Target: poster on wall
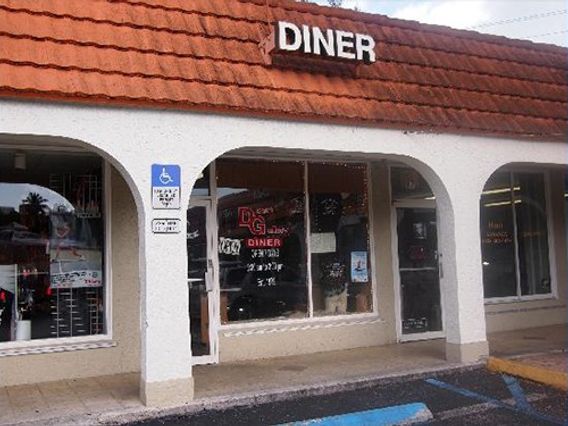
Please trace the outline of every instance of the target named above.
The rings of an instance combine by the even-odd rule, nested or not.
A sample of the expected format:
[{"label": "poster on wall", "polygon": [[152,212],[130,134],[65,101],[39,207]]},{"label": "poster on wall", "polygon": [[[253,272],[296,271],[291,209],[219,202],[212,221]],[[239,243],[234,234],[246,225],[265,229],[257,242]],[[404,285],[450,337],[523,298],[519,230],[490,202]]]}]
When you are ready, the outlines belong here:
[{"label": "poster on wall", "polygon": [[356,251],[351,253],[351,281],[354,283],[364,283],[368,282],[367,251]]},{"label": "poster on wall", "polygon": [[52,289],[62,289],[91,288],[102,287],[102,271],[99,269],[89,269],[89,266],[85,266],[78,262],[70,262],[69,264],[65,265],[60,262],[56,262],[51,265],[50,274],[50,285]]},{"label": "poster on wall", "polygon": [[[47,248],[50,260],[50,285],[52,289],[86,288],[103,287],[103,282],[103,253],[96,241],[92,239],[96,224],[92,219],[85,218],[77,219],[74,213],[61,207],[60,211],[52,212],[50,216],[49,229],[50,238]],[[101,219],[93,219],[97,222]]]}]

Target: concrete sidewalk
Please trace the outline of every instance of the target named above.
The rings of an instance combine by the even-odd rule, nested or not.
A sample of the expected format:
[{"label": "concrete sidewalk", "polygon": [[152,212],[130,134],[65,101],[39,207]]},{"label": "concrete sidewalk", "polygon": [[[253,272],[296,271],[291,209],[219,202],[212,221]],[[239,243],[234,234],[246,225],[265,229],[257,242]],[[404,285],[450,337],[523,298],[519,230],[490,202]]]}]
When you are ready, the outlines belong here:
[{"label": "concrete sidewalk", "polygon": [[436,368],[446,368],[452,366],[445,359],[445,340],[434,340],[393,345],[303,355],[261,360],[248,361],[208,366],[198,366],[194,368],[196,399],[273,391],[277,389],[304,386],[327,385],[334,383],[363,379],[368,377],[383,376]]},{"label": "concrete sidewalk", "polygon": [[32,422],[45,423],[49,420],[63,417],[87,420],[96,414],[113,411],[117,412],[135,410],[140,410],[144,408],[139,399],[139,373],[125,375],[105,376],[92,378],[41,383],[36,385],[25,385],[0,388],[0,425],[13,424],[28,424]]},{"label": "concrete sidewalk", "polygon": [[562,390],[568,391],[568,343],[567,328],[563,326],[548,327],[520,330],[511,332],[491,334],[489,339],[491,352],[487,365],[490,370],[523,378]]},{"label": "concrete sidewalk", "polygon": [[[446,362],[444,358],[445,340],[426,341],[297,356],[265,360],[256,360],[237,363],[195,367],[196,399],[191,405],[165,410],[149,410],[139,402],[139,373],[0,388],[0,425],[15,424],[98,424],[99,420],[114,421],[119,419],[143,417],[167,413],[185,412],[211,407],[251,404],[309,394],[313,395],[362,385],[387,377],[398,377],[459,367]],[[542,352],[544,350],[558,350],[566,347],[566,326],[555,326],[542,329],[531,329],[492,335],[488,337],[492,354],[507,356]]]},{"label": "concrete sidewalk", "polygon": [[521,357],[517,358],[518,361],[537,367],[546,369],[564,374],[568,373],[568,353],[561,351],[563,352],[545,354],[543,355],[537,355]]},{"label": "concrete sidewalk", "polygon": [[[266,392],[286,387],[309,386],[333,382],[355,380],[361,378],[380,375],[385,376],[424,369],[451,367],[445,360],[445,339],[432,340],[342,351],[338,351],[263,360],[257,360],[206,366],[198,366],[194,368],[196,399],[236,395],[253,392]],[[558,325],[505,332],[493,333],[488,336],[491,356],[507,357],[561,350],[568,346],[567,325]]]},{"label": "concrete sidewalk", "polygon": [[[322,353],[211,366],[194,366],[196,400],[183,410],[197,410],[212,404],[216,406],[254,403],[266,398],[270,400],[289,397],[299,394],[323,392],[350,384],[357,385],[367,381],[390,376],[406,375],[413,372],[442,370],[453,366],[444,360],[444,340],[438,340]],[[92,424],[102,417],[107,421],[130,416],[143,418],[149,415],[163,414],[169,410],[148,410],[138,400],[138,374],[130,374],[0,388],[0,425],[35,422],[42,425],[53,419],[58,419],[55,424],[77,423]]]}]

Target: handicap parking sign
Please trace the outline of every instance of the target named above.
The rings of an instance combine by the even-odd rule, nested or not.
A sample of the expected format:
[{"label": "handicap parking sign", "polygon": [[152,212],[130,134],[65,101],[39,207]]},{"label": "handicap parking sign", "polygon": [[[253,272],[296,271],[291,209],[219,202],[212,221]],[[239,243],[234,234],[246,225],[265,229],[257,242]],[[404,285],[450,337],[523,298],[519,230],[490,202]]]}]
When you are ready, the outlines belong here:
[{"label": "handicap parking sign", "polygon": [[154,209],[180,209],[181,185],[181,171],[179,165],[166,165],[152,164],[152,204]]}]

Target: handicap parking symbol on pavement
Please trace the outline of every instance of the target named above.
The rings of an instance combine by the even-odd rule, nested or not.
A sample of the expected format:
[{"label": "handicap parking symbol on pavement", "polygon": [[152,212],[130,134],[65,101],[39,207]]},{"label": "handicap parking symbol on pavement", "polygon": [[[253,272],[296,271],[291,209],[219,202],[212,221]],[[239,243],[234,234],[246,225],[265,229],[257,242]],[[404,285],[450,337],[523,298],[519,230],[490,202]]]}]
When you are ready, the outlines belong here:
[{"label": "handicap parking symbol on pavement", "polygon": [[152,179],[152,205],[154,209],[180,209],[181,187],[181,170],[179,165],[169,165],[153,164],[151,169]]}]

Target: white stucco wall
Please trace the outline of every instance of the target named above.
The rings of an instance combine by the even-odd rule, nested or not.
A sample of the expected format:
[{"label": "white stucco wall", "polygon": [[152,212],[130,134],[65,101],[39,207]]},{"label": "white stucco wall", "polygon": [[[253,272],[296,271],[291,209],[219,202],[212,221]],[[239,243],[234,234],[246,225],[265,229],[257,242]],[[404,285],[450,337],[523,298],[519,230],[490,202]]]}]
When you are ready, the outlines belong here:
[{"label": "white stucco wall", "polygon": [[26,102],[0,100],[0,134],[37,135],[71,138],[99,152],[113,163],[126,179],[134,195],[140,218],[141,332],[141,368],[143,383],[159,383],[191,378],[186,276],[187,258],[178,254],[185,252],[185,235],[155,235],[150,232],[151,220],[156,217],[179,218],[185,227],[185,210],[157,213],[150,208],[150,164],[155,163],[176,163],[182,167],[183,192],[187,200],[191,186],[202,169],[222,153],[241,147],[267,147],[302,150],[306,149],[355,153],[368,160],[387,158],[404,159],[423,174],[432,186],[438,202],[439,228],[444,274],[441,285],[444,299],[447,342],[456,345],[473,344],[486,341],[486,334],[481,272],[479,221],[479,198],[484,184],[492,173],[502,165],[514,162],[525,163],[568,164],[567,144],[551,142],[536,142],[454,135],[427,134],[370,128],[257,119],[185,112],[140,110]]}]

